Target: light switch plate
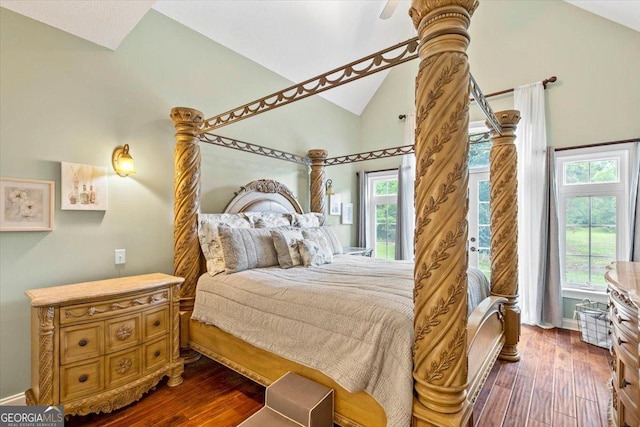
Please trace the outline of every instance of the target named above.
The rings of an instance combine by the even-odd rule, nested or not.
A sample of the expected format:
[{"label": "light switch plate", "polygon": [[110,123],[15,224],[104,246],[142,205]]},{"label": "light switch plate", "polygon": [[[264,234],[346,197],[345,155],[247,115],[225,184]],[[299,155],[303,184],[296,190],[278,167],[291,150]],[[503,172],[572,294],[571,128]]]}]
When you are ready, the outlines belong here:
[{"label": "light switch plate", "polygon": [[116,249],[115,252],[115,264],[118,265],[125,264],[126,260],[126,256],[125,249]]}]

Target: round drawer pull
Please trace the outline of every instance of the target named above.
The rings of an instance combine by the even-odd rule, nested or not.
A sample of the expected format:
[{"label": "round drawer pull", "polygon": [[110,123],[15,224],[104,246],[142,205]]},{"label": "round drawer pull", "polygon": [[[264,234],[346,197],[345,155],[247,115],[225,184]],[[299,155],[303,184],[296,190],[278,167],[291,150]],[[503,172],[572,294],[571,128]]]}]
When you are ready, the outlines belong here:
[{"label": "round drawer pull", "polygon": [[625,343],[627,342],[618,337],[617,341],[618,343],[618,345],[623,345],[621,344]]},{"label": "round drawer pull", "polygon": [[78,343],[79,346],[83,347],[87,345],[88,343],[88,339],[84,338],[82,338]]},{"label": "round drawer pull", "polygon": [[156,350],[154,354],[154,357],[159,357],[161,353],[160,350]]},{"label": "round drawer pull", "polygon": [[622,388],[624,388],[629,385],[631,384],[631,383],[627,381],[627,380],[623,378],[621,385]]},{"label": "round drawer pull", "polygon": [[617,318],[618,323],[621,323],[625,321],[627,319],[623,319],[618,315],[616,315],[616,320]]},{"label": "round drawer pull", "polygon": [[160,320],[155,320],[153,324],[153,325],[157,327],[160,326],[161,323]]},{"label": "round drawer pull", "polygon": [[78,378],[78,380],[81,384],[82,383],[86,382],[88,379],[88,375],[84,374],[82,375]]}]

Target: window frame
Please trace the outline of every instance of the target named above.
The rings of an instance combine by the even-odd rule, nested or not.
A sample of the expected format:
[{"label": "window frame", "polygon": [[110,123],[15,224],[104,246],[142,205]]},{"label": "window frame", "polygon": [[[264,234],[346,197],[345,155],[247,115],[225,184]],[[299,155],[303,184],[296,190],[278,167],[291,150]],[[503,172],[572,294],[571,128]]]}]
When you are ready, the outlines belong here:
[{"label": "window frame", "polygon": [[[630,166],[630,155],[631,145],[613,147],[609,146],[569,149],[555,153],[556,167],[556,187],[558,206],[558,230],[562,292],[564,297],[580,299],[589,298],[593,300],[601,300],[606,291],[606,285],[601,285],[568,283],[566,279],[566,219],[564,214],[568,198],[575,197],[614,196],[616,200],[616,260],[623,258],[628,252],[628,240],[625,236],[629,235],[629,200],[631,175]],[[576,162],[589,162],[610,159],[616,159],[618,164],[618,182],[565,183],[564,173],[565,165]]]},{"label": "window frame", "polygon": [[372,257],[377,257],[376,222],[376,206],[383,204],[398,204],[398,194],[386,195],[375,195],[376,182],[385,181],[392,179],[398,180],[398,169],[389,169],[391,170],[377,171],[368,173],[367,184],[367,188],[369,204],[367,213],[370,219],[368,223],[367,235],[367,239],[371,246],[372,252]]}]

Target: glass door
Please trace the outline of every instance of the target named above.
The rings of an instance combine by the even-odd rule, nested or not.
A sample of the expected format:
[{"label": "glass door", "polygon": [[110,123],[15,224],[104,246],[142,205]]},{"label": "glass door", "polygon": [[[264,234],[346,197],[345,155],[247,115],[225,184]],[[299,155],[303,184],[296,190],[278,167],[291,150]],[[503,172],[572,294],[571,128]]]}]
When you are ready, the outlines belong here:
[{"label": "glass door", "polygon": [[490,253],[490,212],[489,207],[490,193],[489,170],[478,171],[470,170],[469,179],[469,210],[468,219],[469,229],[468,231],[469,265],[478,268],[490,277],[491,266]]}]

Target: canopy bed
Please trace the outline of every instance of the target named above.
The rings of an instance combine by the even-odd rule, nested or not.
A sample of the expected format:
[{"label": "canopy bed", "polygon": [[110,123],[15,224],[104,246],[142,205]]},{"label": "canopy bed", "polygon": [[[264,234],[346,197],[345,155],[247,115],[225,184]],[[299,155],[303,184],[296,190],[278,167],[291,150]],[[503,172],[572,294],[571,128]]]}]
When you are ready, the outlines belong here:
[{"label": "canopy bed", "polygon": [[[368,158],[404,154],[408,150],[394,149],[330,159],[324,149],[311,150],[303,157],[214,135],[210,131],[419,56],[421,62],[416,80],[416,136],[414,149],[416,156],[415,206],[416,210],[415,261],[412,267],[413,285],[412,342],[411,346],[413,399],[411,406],[411,425],[466,425],[471,422],[473,404],[496,358],[514,361],[519,359],[517,347],[520,332],[519,311],[517,304],[516,156],[514,131],[519,118],[517,110],[494,114],[470,75],[466,52],[470,19],[478,4],[477,0],[414,0],[410,12],[419,37],[277,93],[206,120],[199,110],[177,107],[170,112],[176,128],[175,168],[174,273],[186,279],[181,290],[181,348],[195,350],[222,363],[265,386],[290,370],[335,389],[335,422],[343,426],[375,426],[387,424],[389,415],[371,395],[363,391],[350,392],[327,374],[253,345],[217,327],[192,318],[199,279],[207,270],[198,239],[198,221],[200,197],[200,142],[208,142],[310,165],[310,212],[325,212],[325,167]],[[491,171],[491,294],[472,310],[468,307],[467,209],[468,165],[468,108],[470,90],[487,116],[487,123],[492,128]],[[302,214],[302,209],[288,189],[276,182],[267,180],[253,183],[243,189],[228,205],[228,212],[278,210]],[[405,48],[399,56],[387,61],[383,55]],[[364,73],[356,71],[356,64],[367,63]]]}]

